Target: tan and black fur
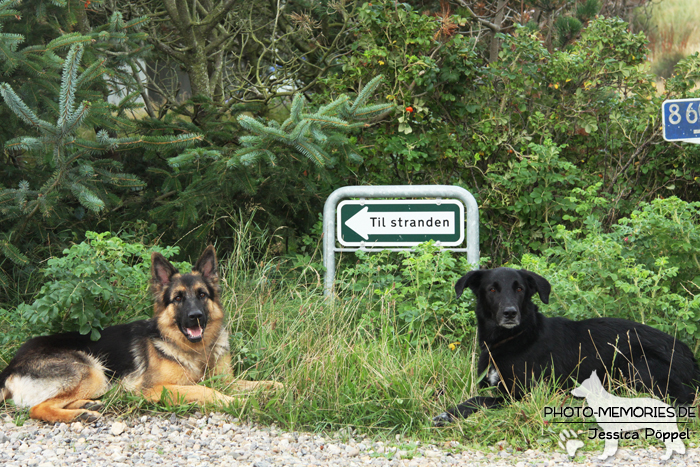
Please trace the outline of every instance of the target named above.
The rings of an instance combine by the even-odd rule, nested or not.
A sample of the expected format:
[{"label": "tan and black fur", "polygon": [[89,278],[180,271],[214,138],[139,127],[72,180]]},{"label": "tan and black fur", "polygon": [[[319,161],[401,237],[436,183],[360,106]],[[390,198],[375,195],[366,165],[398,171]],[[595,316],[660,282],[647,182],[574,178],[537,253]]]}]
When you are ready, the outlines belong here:
[{"label": "tan and black fur", "polygon": [[282,386],[272,381],[234,381],[230,363],[228,334],[225,328],[225,315],[220,303],[217,262],[214,247],[210,245],[202,254],[191,273],[182,274],[158,252],[152,255],[152,289],[154,297],[154,316],[150,319],[105,328],[98,342],[77,333],[68,333],[32,338],[20,347],[15,357],[0,374],[0,397],[7,400],[12,399],[19,407],[31,407],[30,417],[50,422],[68,422],[75,419],[90,421],[97,419],[101,403],[95,400],[103,395],[117,379],[128,390],[141,394],[150,401],[160,400],[164,388],[168,390],[174,401],[227,404],[237,399],[197,384],[208,376],[224,375],[236,393],[246,392],[259,388],[274,389]]}]

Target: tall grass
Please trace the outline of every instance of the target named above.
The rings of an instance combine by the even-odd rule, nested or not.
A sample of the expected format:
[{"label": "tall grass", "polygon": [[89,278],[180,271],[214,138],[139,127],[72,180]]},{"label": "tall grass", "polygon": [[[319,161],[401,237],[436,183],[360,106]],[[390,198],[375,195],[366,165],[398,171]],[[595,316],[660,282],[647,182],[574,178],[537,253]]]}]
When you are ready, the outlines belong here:
[{"label": "tall grass", "polygon": [[663,0],[658,3],[654,2],[636,10],[636,23],[646,34],[649,40],[650,58],[652,70],[657,76],[666,78],[670,77],[674,66],[679,60],[700,49],[700,9],[696,0]]},{"label": "tall grass", "polygon": [[346,292],[333,301],[324,299],[318,256],[284,260],[267,255],[255,257],[270,240],[269,232],[262,232],[249,222],[240,222],[235,234],[241,247],[221,264],[223,305],[229,313],[233,360],[238,374],[245,379],[275,379],[286,384],[286,390],[267,401],[261,394],[261,406],[255,403],[240,407],[242,415],[251,416],[292,429],[335,430],[345,427],[379,434],[434,433],[430,419],[448,405],[471,396],[477,380],[473,372],[475,354],[470,347],[453,352],[447,349],[436,351],[411,345],[398,328],[394,316],[394,304],[381,302],[377,318],[370,329],[362,325],[360,318],[365,310],[369,290]]},{"label": "tall grass", "polygon": [[[476,360],[478,352],[474,337],[452,350],[445,346],[433,347],[412,341],[396,319],[396,305],[367,289],[345,290],[332,302],[323,298],[319,257],[277,258],[271,251],[275,235],[246,220],[232,221],[232,231],[240,247],[220,264],[223,305],[228,312],[233,364],[238,377],[250,380],[272,379],[284,383],[285,388],[273,394],[259,393],[243,399],[237,405],[223,409],[239,418],[267,424],[274,423],[286,430],[340,432],[346,435],[388,439],[405,449],[417,440],[460,448],[450,441],[458,441],[460,447],[499,449],[508,446],[515,450],[538,449],[558,450],[559,433],[565,428],[579,432],[587,450],[602,450],[602,441],[585,440],[587,427],[596,426],[577,419],[568,424],[544,415],[544,408],[583,404],[546,381],[537,386],[522,400],[507,404],[504,408],[479,412],[446,428],[433,428],[431,420],[434,415],[477,394]],[[203,409],[194,405],[150,403],[117,387],[104,397],[108,413],[123,416],[153,412],[189,413]],[[371,326],[362,318],[369,303],[378,309]],[[222,380],[211,380],[204,382],[230,394]],[[657,442],[643,439],[635,442],[621,442],[622,446],[642,446]],[[7,405],[6,410],[22,420],[27,414]],[[694,422],[690,427],[695,435],[700,424]]]},{"label": "tall grass", "polygon": [[[335,429],[350,425],[356,428],[394,432],[415,431],[419,427],[428,426],[429,415],[444,409],[440,395],[449,393],[458,398],[468,396],[465,392],[473,383],[471,359],[457,358],[453,352],[432,352],[413,347],[400,336],[389,305],[384,304],[371,332],[358,324],[365,301],[360,299],[367,291],[352,292],[332,301],[324,299],[319,270],[314,269],[312,257],[307,264],[286,264],[274,259],[254,261],[244,255],[253,248],[243,250],[223,264],[223,289],[224,305],[230,313],[234,360],[238,369],[248,379],[276,379],[284,382],[290,390],[279,400],[280,410],[268,411],[265,417],[292,428]],[[256,264],[253,269],[242,269],[239,264]]]},{"label": "tall grass", "polygon": [[[259,246],[242,250],[222,265],[224,304],[231,316],[232,351],[238,375],[246,379],[273,379],[285,383],[286,389],[273,396],[259,394],[232,411],[239,416],[276,424],[288,430],[334,431],[347,428],[376,437],[401,435],[432,442],[458,441],[463,445],[489,448],[504,440],[515,449],[545,448],[557,450],[558,434],[565,428],[581,432],[580,438],[588,437],[586,430],[596,424],[576,420],[570,425],[544,415],[544,408],[583,404],[547,382],[542,383],[522,400],[508,405],[503,409],[480,412],[447,428],[433,428],[431,418],[447,408],[477,394],[476,359],[478,355],[476,341],[464,342],[454,351],[414,344],[396,324],[395,304],[382,302],[380,297],[373,298],[380,311],[370,330],[360,318],[372,295],[370,290],[345,291],[334,301],[324,299],[317,257],[295,262],[276,258],[247,258],[246,252],[261,250]],[[602,442],[584,439],[587,449],[602,449]],[[263,242],[269,237],[252,235],[245,242]],[[641,440],[624,446],[656,444],[654,440]],[[236,263],[255,266],[242,269]],[[700,425],[694,421],[691,431]]]}]

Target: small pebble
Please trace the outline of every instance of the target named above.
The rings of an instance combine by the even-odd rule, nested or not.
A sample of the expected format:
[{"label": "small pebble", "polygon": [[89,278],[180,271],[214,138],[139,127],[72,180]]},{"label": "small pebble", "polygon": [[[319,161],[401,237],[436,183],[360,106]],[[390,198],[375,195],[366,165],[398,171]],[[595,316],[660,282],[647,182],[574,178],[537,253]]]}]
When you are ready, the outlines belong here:
[{"label": "small pebble", "polygon": [[126,425],[124,423],[120,422],[115,422],[114,424],[113,422],[111,429],[111,433],[113,436],[117,436],[122,434],[125,430],[126,429]]}]

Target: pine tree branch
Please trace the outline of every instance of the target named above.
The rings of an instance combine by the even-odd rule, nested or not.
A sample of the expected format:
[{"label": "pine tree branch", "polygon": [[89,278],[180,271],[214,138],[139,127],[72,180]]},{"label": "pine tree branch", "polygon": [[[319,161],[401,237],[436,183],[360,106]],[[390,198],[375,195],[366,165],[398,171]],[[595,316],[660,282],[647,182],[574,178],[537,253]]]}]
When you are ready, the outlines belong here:
[{"label": "pine tree branch", "polygon": [[78,66],[82,57],[83,49],[81,45],[74,45],[70,50],[65,60],[62,77],[61,92],[59,99],[59,114],[57,126],[63,134],[66,134],[64,124],[70,117],[73,107],[76,89],[76,83],[78,72]]},{"label": "pine tree branch", "polygon": [[201,21],[200,26],[205,26],[201,31],[202,36],[207,37],[229,13],[238,0],[227,0],[220,3],[211,10],[211,12]]},{"label": "pine tree branch", "polygon": [[185,31],[190,25],[189,21],[190,19],[188,14],[182,19],[179,4],[183,2],[180,0],[162,0],[165,8],[172,21],[176,26],[176,27],[182,31]]}]

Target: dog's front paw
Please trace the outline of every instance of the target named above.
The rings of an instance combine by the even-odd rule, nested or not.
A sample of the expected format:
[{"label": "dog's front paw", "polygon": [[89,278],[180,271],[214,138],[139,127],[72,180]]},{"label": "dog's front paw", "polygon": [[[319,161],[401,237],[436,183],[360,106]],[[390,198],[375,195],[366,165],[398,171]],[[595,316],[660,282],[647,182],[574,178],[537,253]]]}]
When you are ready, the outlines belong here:
[{"label": "dog's front paw", "polygon": [[267,381],[263,386],[266,390],[275,391],[280,391],[285,389],[285,385],[283,383],[272,381]]},{"label": "dog's front paw", "polygon": [[238,380],[233,383],[232,387],[234,391],[239,392],[246,393],[259,390],[268,391],[280,391],[285,389],[285,384],[273,381],[254,381]]},{"label": "dog's front paw", "polygon": [[86,410],[89,411],[96,412],[104,409],[104,405],[101,401],[97,400],[93,400],[86,402],[81,408]]},{"label": "dog's front paw", "polygon": [[85,410],[78,415],[74,420],[86,423],[93,423],[100,419],[102,415],[98,412],[94,411]]},{"label": "dog's front paw", "polygon": [[452,415],[447,412],[443,412],[432,419],[433,423],[434,426],[439,427],[443,427],[454,422],[455,419],[453,415]]},{"label": "dog's front paw", "polygon": [[218,394],[216,402],[224,406],[234,405],[239,403],[242,400],[238,397],[221,394]]}]

